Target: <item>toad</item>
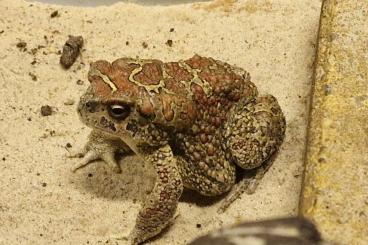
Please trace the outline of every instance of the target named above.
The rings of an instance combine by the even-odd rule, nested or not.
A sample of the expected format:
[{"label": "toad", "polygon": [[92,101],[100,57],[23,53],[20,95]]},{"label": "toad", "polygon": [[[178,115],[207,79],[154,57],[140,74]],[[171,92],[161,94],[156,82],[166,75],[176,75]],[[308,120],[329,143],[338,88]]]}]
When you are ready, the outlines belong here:
[{"label": "toad", "polygon": [[[258,95],[257,88],[250,80],[249,74],[242,69],[214,59],[196,55],[191,58],[175,62],[163,62],[159,60],[120,58],[111,63],[103,60],[92,63],[88,76],[90,86],[80,100],[78,107],[78,112],[83,122],[92,129],[83,159],[72,169],[76,170],[87,165],[93,160],[100,159],[111,165],[116,172],[122,171],[114,156],[117,151],[136,154],[146,163],[152,165],[155,172],[156,180],[152,192],[146,199],[139,212],[135,226],[128,238],[130,244],[139,244],[160,233],[173,219],[183,188],[192,189],[205,196],[215,196],[228,192],[236,183],[236,166],[246,170],[251,170],[270,163],[269,159],[279,148],[285,135],[285,118],[277,100],[271,95]],[[265,171],[261,171],[253,177],[258,180]]]}]

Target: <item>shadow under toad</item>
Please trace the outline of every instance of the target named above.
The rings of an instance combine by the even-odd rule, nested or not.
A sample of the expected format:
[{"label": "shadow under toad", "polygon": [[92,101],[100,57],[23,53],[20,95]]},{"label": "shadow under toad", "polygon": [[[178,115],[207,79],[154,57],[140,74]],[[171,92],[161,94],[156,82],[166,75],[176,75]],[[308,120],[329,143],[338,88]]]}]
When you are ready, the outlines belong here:
[{"label": "shadow under toad", "polygon": [[[116,173],[102,161],[96,161],[81,169],[74,173],[70,173],[69,178],[70,181],[75,188],[82,192],[87,192],[91,193],[98,198],[104,198],[112,200],[131,200],[134,202],[139,201],[143,201],[150,192],[154,185],[155,177],[149,167],[143,163],[140,159],[134,156],[127,156],[118,159],[122,170],[122,173]],[[76,159],[74,163],[75,163],[81,159]]]},{"label": "shadow under toad", "polygon": [[[86,192],[91,193],[97,198],[103,198],[111,200],[130,200],[134,203],[138,201],[143,202],[151,192],[155,182],[155,176],[152,167],[145,164],[136,156],[125,156],[118,159],[122,170],[119,174],[112,171],[113,170],[102,161],[96,161],[81,169],[75,173],[69,172],[68,178],[70,183],[81,192]],[[179,201],[180,202],[190,203],[202,207],[210,206],[222,200],[226,194],[214,197],[203,196],[192,190],[185,189]],[[75,163],[80,159],[73,160],[69,159]]]}]

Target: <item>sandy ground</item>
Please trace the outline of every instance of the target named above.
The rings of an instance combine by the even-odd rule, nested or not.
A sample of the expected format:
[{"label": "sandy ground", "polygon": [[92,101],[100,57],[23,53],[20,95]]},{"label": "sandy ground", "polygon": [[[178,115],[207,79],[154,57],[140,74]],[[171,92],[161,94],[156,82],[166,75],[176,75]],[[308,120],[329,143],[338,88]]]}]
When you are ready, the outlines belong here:
[{"label": "sandy ground", "polygon": [[[281,0],[215,1],[210,3],[151,7],[122,3],[107,7],[89,8],[58,6],[30,3],[19,0],[0,0],[0,187],[0,244],[85,244],[116,243],[108,239],[114,234],[128,233],[132,227],[141,202],[152,184],[154,178],[146,173],[147,168],[133,157],[122,158],[123,174],[115,174],[102,163],[93,164],[73,175],[68,169],[78,160],[67,158],[68,151],[74,151],[82,147],[90,130],[79,121],[75,109],[78,99],[88,85],[86,78],[89,62],[99,59],[113,60],[125,56],[148,58],[157,58],[167,61],[191,57],[195,53],[216,58],[244,68],[250,72],[253,80],[262,93],[271,93],[277,97],[287,117],[287,135],[278,158],[261,183],[255,194],[249,196],[245,194],[222,215],[215,214],[219,201],[203,197],[190,193],[185,193],[178,207],[178,216],[173,226],[151,244],[184,244],[199,235],[216,228],[242,220],[251,220],[278,216],[293,215],[297,213],[305,142],[307,110],[312,76],[312,66],[321,4],[320,0]],[[82,35],[85,39],[85,47],[81,56],[70,70],[63,70],[59,65],[59,52],[69,34]],[[50,105],[54,112],[51,116],[41,117],[40,108],[44,105]],[[59,17],[49,18],[54,9],[59,11]],[[26,47],[16,47],[21,40],[27,43]],[[171,48],[166,43],[169,39],[173,41]],[[85,81],[81,86],[78,80]]]}]

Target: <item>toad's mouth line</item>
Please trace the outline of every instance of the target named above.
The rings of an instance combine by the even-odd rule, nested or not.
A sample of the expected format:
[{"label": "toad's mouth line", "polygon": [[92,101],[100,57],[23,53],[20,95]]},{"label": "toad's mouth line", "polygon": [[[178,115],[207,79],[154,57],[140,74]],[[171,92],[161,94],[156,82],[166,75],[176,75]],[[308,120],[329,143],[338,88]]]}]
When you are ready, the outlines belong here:
[{"label": "toad's mouth line", "polygon": [[137,156],[141,156],[141,153],[138,149],[138,144],[129,133],[125,132],[126,133],[122,132],[121,131],[117,133],[117,131],[114,124],[113,128],[116,130],[112,130],[110,124],[114,123],[103,117],[99,120],[107,120],[107,122],[103,122],[104,126],[98,121],[92,120],[94,121],[87,120],[83,120],[83,116],[81,115],[83,122],[89,127],[95,130],[98,130],[103,132],[113,137],[117,137],[118,138],[126,144]]}]

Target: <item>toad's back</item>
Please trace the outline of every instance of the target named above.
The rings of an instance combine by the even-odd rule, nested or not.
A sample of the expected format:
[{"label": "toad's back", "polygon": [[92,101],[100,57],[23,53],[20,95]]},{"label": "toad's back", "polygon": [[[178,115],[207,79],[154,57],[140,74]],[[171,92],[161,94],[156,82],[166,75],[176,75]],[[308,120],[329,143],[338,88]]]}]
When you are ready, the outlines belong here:
[{"label": "toad's back", "polygon": [[89,78],[95,93],[105,100],[124,99],[135,104],[138,111],[147,118],[151,118],[154,123],[175,128],[179,130],[190,127],[197,123],[206,125],[197,125],[208,129],[219,127],[226,118],[227,113],[232,105],[242,99],[250,99],[257,96],[256,88],[245,71],[213,59],[196,55],[191,58],[183,61],[165,63],[159,60],[140,60],[128,58],[122,58],[110,63],[106,61],[99,61],[92,63]]}]

